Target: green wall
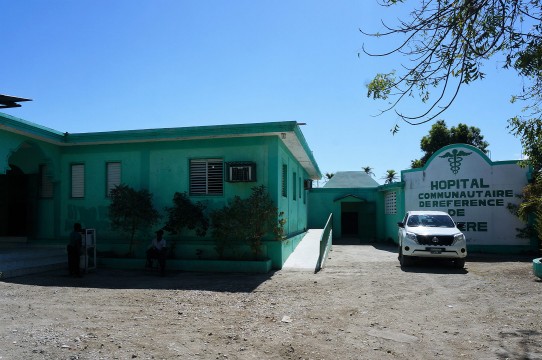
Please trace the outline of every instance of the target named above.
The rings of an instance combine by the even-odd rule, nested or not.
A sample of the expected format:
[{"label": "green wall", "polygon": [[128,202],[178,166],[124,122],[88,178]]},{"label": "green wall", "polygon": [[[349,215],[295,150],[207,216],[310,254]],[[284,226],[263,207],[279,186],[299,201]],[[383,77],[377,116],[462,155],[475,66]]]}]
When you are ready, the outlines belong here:
[{"label": "green wall", "polygon": [[[119,250],[128,243],[127,237],[111,230],[108,215],[109,200],[106,195],[106,163],[111,162],[121,162],[121,182],[137,189],[147,188],[152,194],[155,207],[164,215],[164,207],[170,206],[174,192],[189,192],[189,160],[194,159],[218,158],[228,161],[251,161],[256,163],[257,182],[224,183],[224,194],[220,196],[191,196],[192,201],[203,201],[207,206],[207,212],[223,207],[235,195],[250,197],[252,186],[265,185],[286,220],[286,234],[291,237],[307,229],[307,193],[303,188],[303,180],[308,178],[308,174],[276,135],[230,138],[171,141],[61,146],[39,141],[17,134],[0,131],[1,150],[0,157],[0,169],[8,169],[8,163],[14,163],[27,174],[39,174],[39,164],[47,164],[54,189],[52,198],[37,200],[35,241],[58,242],[62,243],[71,230],[74,222],[81,222],[83,227],[97,229],[98,247],[107,250]],[[81,198],[71,198],[71,164],[85,164],[85,196]],[[286,164],[288,169],[288,190],[286,198],[281,195],[282,164]],[[137,251],[141,252],[148,246],[152,233],[152,228],[148,234],[138,234],[139,241]],[[182,238],[196,240],[195,236],[188,231]],[[0,211],[7,210],[0,207]]]},{"label": "green wall", "polygon": [[[381,226],[383,233],[383,238],[388,241],[392,241],[397,244],[398,242],[398,228],[397,223],[403,220],[403,218],[406,212],[404,198],[404,183],[400,182],[380,186],[378,190],[379,199],[379,204],[381,204],[382,208],[380,212],[382,214],[382,222]],[[386,195],[390,193],[395,193],[396,201],[396,206],[395,211],[386,211],[385,200]]]},{"label": "green wall", "polygon": [[350,212],[358,214],[358,233],[357,237],[362,241],[381,241],[383,235],[378,224],[382,222],[382,212],[380,211],[379,198],[376,188],[314,188],[309,193],[309,207],[308,224],[309,228],[324,228],[326,222],[330,214],[333,214],[333,238],[338,238],[343,237],[342,218],[343,212]]}]

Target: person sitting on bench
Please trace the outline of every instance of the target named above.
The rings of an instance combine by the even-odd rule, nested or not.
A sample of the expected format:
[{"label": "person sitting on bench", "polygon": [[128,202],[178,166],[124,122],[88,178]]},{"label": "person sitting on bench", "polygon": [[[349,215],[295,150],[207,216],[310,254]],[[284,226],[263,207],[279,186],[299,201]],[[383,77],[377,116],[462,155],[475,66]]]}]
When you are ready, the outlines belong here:
[{"label": "person sitting on bench", "polygon": [[153,263],[153,259],[157,259],[159,264],[162,275],[164,274],[165,268],[165,263],[167,250],[166,245],[166,241],[163,236],[163,230],[161,229],[156,232],[156,237],[152,241],[150,246],[146,253],[147,255],[147,260],[146,267],[152,267]]}]

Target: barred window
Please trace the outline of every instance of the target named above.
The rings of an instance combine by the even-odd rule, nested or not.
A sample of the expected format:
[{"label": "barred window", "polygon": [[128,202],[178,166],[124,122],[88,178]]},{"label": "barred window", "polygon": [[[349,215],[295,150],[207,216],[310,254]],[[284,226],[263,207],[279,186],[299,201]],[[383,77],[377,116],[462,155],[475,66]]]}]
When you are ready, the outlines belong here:
[{"label": "barred window", "polygon": [[223,159],[199,159],[197,160],[190,160],[190,195],[223,195]]},{"label": "barred window", "polygon": [[106,196],[109,197],[112,190],[121,183],[121,162],[107,162],[106,167]]},{"label": "barred window", "polygon": [[387,192],[385,196],[385,214],[388,215],[392,215],[397,214],[396,197],[396,192]]},{"label": "barred window", "polygon": [[85,195],[85,164],[71,164],[71,198],[83,198]]},{"label": "barred window", "polygon": [[282,177],[281,188],[281,192],[283,197],[287,197],[287,165],[283,164],[282,167]]},{"label": "barred window", "polygon": [[292,177],[292,197],[294,201],[297,199],[297,193],[296,189],[297,189],[296,183],[296,179],[297,177],[296,172],[293,172]]},{"label": "barred window", "polygon": [[49,174],[48,173],[48,166],[45,164],[43,164],[39,166],[39,180],[40,178],[39,194],[41,198],[52,198],[53,196],[53,183]]}]

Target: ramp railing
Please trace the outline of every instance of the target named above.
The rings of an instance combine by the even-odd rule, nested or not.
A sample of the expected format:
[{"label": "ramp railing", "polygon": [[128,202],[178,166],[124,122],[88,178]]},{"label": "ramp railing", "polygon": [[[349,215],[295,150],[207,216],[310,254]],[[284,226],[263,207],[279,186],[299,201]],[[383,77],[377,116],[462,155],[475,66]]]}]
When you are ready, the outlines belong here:
[{"label": "ramp railing", "polygon": [[319,271],[324,267],[327,256],[332,245],[332,234],[333,218],[333,214],[330,214],[323,231],[322,235],[320,239],[320,251],[318,261],[316,266],[315,273]]}]

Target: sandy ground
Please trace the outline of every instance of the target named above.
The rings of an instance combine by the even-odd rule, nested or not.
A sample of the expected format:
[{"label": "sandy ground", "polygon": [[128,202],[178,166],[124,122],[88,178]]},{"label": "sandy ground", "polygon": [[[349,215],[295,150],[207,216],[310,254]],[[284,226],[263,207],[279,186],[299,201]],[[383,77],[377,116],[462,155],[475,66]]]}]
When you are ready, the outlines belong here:
[{"label": "sandy ground", "polygon": [[10,279],[0,282],[0,359],[357,359],[542,359],[542,282],[534,276],[528,259],[481,258],[468,260],[465,270],[456,270],[449,264],[421,263],[404,272],[398,265],[395,248],[352,245],[334,245],[325,269],[317,274],[305,271],[277,272],[265,275],[178,273],[169,273],[163,278],[152,272],[98,269],[81,279],[68,277],[64,272],[53,272]]}]

